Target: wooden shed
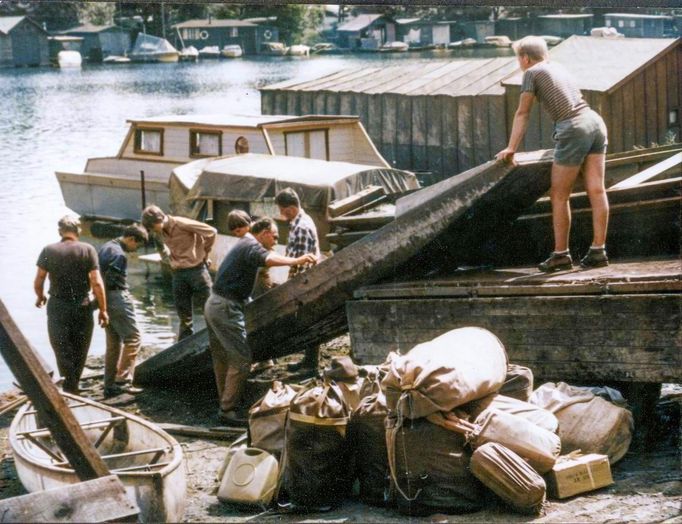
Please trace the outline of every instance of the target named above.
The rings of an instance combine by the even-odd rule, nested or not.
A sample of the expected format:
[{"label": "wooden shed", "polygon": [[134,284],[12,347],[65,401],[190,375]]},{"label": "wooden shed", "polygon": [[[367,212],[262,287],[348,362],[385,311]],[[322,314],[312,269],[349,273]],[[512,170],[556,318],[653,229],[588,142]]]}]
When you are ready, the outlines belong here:
[{"label": "wooden shed", "polygon": [[380,47],[384,44],[396,40],[396,25],[391,18],[380,14],[362,14],[345,22],[337,27],[337,39],[339,47],[353,49],[374,50]]},{"label": "wooden shed", "polygon": [[487,161],[506,145],[507,133],[505,126],[505,96],[501,81],[517,69],[516,58],[506,58],[436,61],[408,66],[385,66],[348,69],[311,81],[289,81],[261,88],[262,114],[327,114],[358,115],[374,143],[388,162],[393,166],[421,173],[422,183],[432,183]]},{"label": "wooden shed", "polygon": [[103,58],[113,55],[124,55],[132,48],[130,33],[123,28],[113,25],[96,25],[87,23],[64,31],[61,34],[78,37],[82,37],[81,53],[83,58],[91,62],[101,62]]},{"label": "wooden shed", "polygon": [[[573,36],[550,50],[551,59],[561,63],[574,75],[587,102],[603,116],[609,132],[609,152],[613,153],[632,149],[636,146],[647,147],[654,143],[659,144],[680,140],[680,108],[682,101],[680,78],[682,66],[682,48],[680,39],[613,39]],[[524,142],[525,151],[552,147],[553,124],[547,115],[535,104]],[[510,130],[518,103],[522,74],[519,72],[502,82],[506,89],[507,130]]]},{"label": "wooden shed", "polygon": [[49,65],[49,54],[48,33],[38,24],[26,16],[13,16],[11,17],[0,17],[0,67],[13,67]]},{"label": "wooden shed", "polygon": [[232,19],[198,19],[182,22],[173,26],[179,36],[176,47],[193,46],[199,49],[208,46],[217,46],[222,49],[226,45],[239,45],[245,54],[249,55],[258,54],[262,43],[271,42],[277,42],[279,38],[278,28],[265,24],[261,25],[252,21]]},{"label": "wooden shed", "polygon": [[614,27],[618,32],[623,34],[627,37],[644,38],[660,38],[668,35],[666,30],[668,25],[672,26],[672,17],[668,16],[631,13],[608,13],[604,15],[606,27]]}]

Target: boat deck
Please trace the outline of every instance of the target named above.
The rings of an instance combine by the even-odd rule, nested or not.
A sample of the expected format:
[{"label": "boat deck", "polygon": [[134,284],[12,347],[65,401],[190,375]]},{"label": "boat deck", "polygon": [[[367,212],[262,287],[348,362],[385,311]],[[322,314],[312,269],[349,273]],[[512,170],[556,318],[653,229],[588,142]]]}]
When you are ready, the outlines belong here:
[{"label": "boat deck", "polygon": [[359,289],[346,307],[354,356],[364,363],[382,362],[390,351],[399,350],[404,353],[417,344],[431,339],[450,329],[472,325],[484,327],[495,333],[506,346],[511,362],[529,366],[537,376],[547,379],[582,381],[678,382],[682,380],[682,296],[682,266],[678,258],[612,263],[609,267],[587,270],[576,269],[552,274],[540,273],[534,268],[458,271],[452,276],[408,282],[380,284]]}]

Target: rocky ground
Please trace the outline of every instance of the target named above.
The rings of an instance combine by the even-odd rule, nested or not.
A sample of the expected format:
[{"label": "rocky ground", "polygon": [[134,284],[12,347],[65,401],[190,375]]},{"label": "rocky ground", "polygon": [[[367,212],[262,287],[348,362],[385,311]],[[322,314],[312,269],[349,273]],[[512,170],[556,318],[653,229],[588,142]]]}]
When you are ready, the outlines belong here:
[{"label": "rocky ground", "polygon": [[[190,522],[278,522],[522,522],[682,522],[682,481],[680,427],[680,405],[682,401],[682,387],[667,385],[652,417],[655,422],[649,441],[632,448],[623,460],[613,467],[614,485],[585,495],[546,503],[541,516],[535,518],[516,514],[500,504],[492,504],[483,511],[466,515],[435,515],[423,518],[405,517],[393,510],[371,507],[350,499],[332,512],[302,515],[280,514],[274,511],[242,510],[220,502],[216,497],[218,483],[216,477],[230,442],[177,437],[185,449],[188,487],[185,519]],[[182,388],[172,389],[149,388],[135,397],[119,399],[121,408],[158,423],[166,422],[211,428],[219,425],[216,416],[217,404],[213,382],[194,384],[191,389]],[[8,429],[13,416],[13,412],[0,417],[0,498],[7,498],[25,493],[17,477],[7,438]],[[250,384],[249,396],[254,400],[266,389],[273,378],[298,381],[307,377],[287,375],[285,363],[295,357],[281,358],[275,367],[256,374]],[[90,377],[81,384],[87,388],[83,395],[102,401],[101,373],[102,366],[101,359],[89,359],[85,375]],[[334,355],[347,354],[349,345],[346,336],[322,346],[321,367],[325,367]],[[0,398],[0,406],[7,404],[16,393],[10,392]]]}]

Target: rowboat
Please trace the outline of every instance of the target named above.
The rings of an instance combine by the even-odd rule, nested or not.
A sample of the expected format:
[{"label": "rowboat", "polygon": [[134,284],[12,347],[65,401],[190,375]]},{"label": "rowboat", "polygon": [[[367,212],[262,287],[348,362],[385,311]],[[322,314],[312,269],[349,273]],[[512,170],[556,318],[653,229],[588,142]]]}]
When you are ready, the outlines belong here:
[{"label": "rowboat", "polygon": [[[127,496],[139,506],[141,522],[177,522],[182,520],[185,508],[186,480],[182,449],[174,438],[148,421],[117,409],[74,395],[63,393],[67,403],[83,429],[101,455],[111,472],[118,475],[126,490]],[[31,404],[27,404],[19,410],[10,427],[9,438],[19,478],[28,492],[35,492],[77,483],[79,479],[51,437],[50,432],[38,423],[36,411]]]}]

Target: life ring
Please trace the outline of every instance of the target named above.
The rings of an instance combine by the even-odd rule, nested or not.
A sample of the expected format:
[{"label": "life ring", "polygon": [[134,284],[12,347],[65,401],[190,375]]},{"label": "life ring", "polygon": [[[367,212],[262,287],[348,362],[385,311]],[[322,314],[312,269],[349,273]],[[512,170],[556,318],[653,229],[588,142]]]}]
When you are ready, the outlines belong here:
[{"label": "life ring", "polygon": [[272,36],[272,31],[268,29],[266,29],[265,31],[264,29],[263,35],[264,39],[269,40]]},{"label": "life ring", "polygon": [[209,38],[209,34],[206,30],[202,30],[199,34],[200,39],[205,40]]}]

